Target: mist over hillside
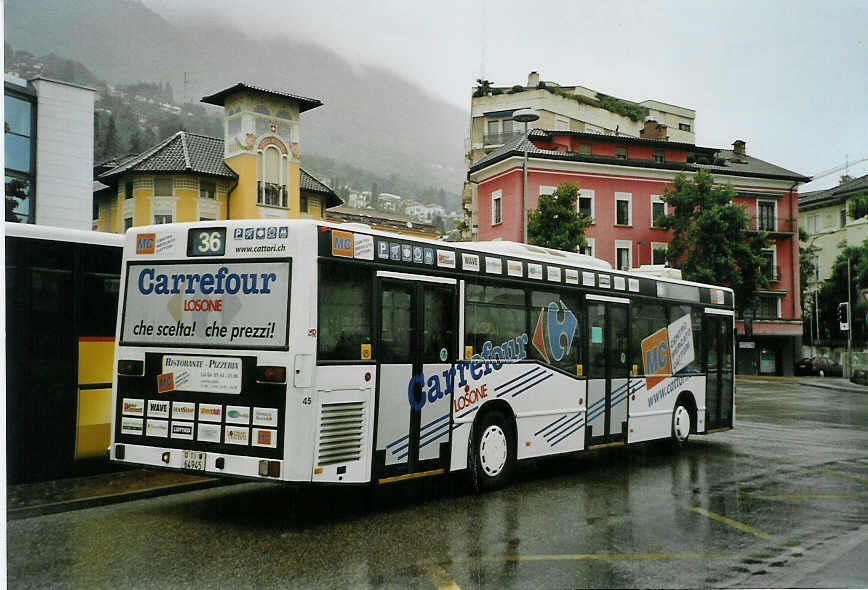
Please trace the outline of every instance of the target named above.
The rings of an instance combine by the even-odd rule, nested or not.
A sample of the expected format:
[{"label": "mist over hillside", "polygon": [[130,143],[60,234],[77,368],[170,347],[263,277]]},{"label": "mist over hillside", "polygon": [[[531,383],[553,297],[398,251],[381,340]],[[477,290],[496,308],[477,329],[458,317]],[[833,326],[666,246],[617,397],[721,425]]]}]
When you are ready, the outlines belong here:
[{"label": "mist over hillside", "polygon": [[376,68],[352,66],[327,48],[287,38],[260,42],[204,13],[200,21],[176,25],[135,0],[7,0],[5,10],[5,37],[14,48],[40,55],[52,53],[79,61],[109,84],[168,81],[174,89],[176,102],[198,102],[199,98],[242,80],[266,87],[283,89],[322,100],[325,105],[302,115],[302,152],[335,158],[386,176],[392,174],[413,179],[419,183],[437,186],[458,195],[463,178],[463,145],[469,117],[468,113],[407,82],[395,73]]}]

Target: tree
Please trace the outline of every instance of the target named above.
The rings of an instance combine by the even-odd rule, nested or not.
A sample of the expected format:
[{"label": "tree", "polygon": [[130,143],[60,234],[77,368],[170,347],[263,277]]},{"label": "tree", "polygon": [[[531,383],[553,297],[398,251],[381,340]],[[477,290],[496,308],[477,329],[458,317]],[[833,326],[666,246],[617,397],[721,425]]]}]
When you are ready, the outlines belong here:
[{"label": "tree", "polygon": [[737,308],[743,310],[750,308],[754,300],[757,287],[768,287],[768,281],[765,270],[768,261],[761,253],[767,242],[766,233],[748,233],[749,218],[743,206],[732,203],[735,193],[731,185],[715,186],[711,173],[701,170],[691,177],[681,172],[674,178],[672,187],[665,190],[662,199],[672,212],[659,218],[659,227],[672,231],[672,239],[665,254],[670,266],[681,267],[682,276],[687,280],[728,286],[733,289]]},{"label": "tree", "polygon": [[[846,339],[846,333],[839,330],[837,311],[839,303],[848,302],[848,286],[850,290],[849,296],[854,308],[851,312],[853,320],[853,342],[863,342],[868,336],[864,319],[868,309],[868,305],[859,294],[860,289],[868,288],[868,238],[857,246],[849,246],[840,243],[841,251],[834,264],[830,278],[824,282],[819,293],[820,316],[826,321],[819,322],[824,330],[826,338],[835,338]],[[848,258],[850,263],[850,274],[851,282],[848,283]]]},{"label": "tree", "polygon": [[106,126],[104,133],[104,138],[102,147],[104,151],[104,158],[111,158],[120,154],[120,144],[114,115],[111,115]]},{"label": "tree", "polygon": [[540,195],[537,209],[529,212],[528,217],[528,241],[532,244],[545,247],[574,252],[587,245],[584,235],[585,230],[591,222],[591,218],[578,212],[576,205],[579,192],[578,184],[564,182],[550,195]]},{"label": "tree", "polygon": [[30,186],[28,182],[22,179],[7,176],[5,187],[5,221],[10,222],[26,222],[26,215],[21,215],[15,211],[18,206],[28,198],[30,190]]},{"label": "tree", "polygon": [[852,220],[857,220],[868,215],[868,195],[864,194],[858,194],[851,197],[848,208],[847,214]]}]

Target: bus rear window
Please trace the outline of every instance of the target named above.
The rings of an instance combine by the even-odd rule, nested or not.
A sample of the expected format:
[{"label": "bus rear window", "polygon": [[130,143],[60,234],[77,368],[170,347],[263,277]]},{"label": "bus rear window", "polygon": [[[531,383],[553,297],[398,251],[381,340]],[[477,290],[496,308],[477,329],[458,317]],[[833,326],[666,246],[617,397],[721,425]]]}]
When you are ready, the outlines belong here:
[{"label": "bus rear window", "polygon": [[194,346],[208,348],[286,349],[288,345],[289,299],[291,272],[289,260],[248,262],[226,261],[215,263],[130,263],[127,270],[121,345]]}]

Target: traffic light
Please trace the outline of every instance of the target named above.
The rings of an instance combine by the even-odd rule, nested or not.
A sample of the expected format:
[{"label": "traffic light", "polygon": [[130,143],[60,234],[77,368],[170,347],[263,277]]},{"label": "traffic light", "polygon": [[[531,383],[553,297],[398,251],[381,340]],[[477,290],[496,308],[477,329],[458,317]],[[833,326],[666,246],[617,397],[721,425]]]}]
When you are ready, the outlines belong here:
[{"label": "traffic light", "polygon": [[838,318],[840,327],[840,331],[845,332],[849,330],[848,319],[848,303],[844,302],[839,304],[838,309]]}]

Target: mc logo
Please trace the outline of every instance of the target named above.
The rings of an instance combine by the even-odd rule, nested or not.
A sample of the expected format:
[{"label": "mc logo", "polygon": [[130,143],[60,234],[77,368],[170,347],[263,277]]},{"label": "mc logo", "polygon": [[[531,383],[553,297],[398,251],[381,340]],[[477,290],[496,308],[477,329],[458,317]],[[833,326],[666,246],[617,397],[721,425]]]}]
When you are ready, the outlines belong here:
[{"label": "mc logo", "polygon": [[155,251],[155,233],[149,233],[147,234],[137,234],[136,241],[136,254],[153,254]]},{"label": "mc logo", "polygon": [[354,254],[353,233],[332,230],[332,255],[352,258]]},{"label": "mc logo", "polygon": [[671,362],[670,349],[668,337],[668,330],[664,327],[641,341],[641,345],[644,373],[646,376],[646,386],[648,390],[664,379],[664,377],[672,374],[671,367]]}]

